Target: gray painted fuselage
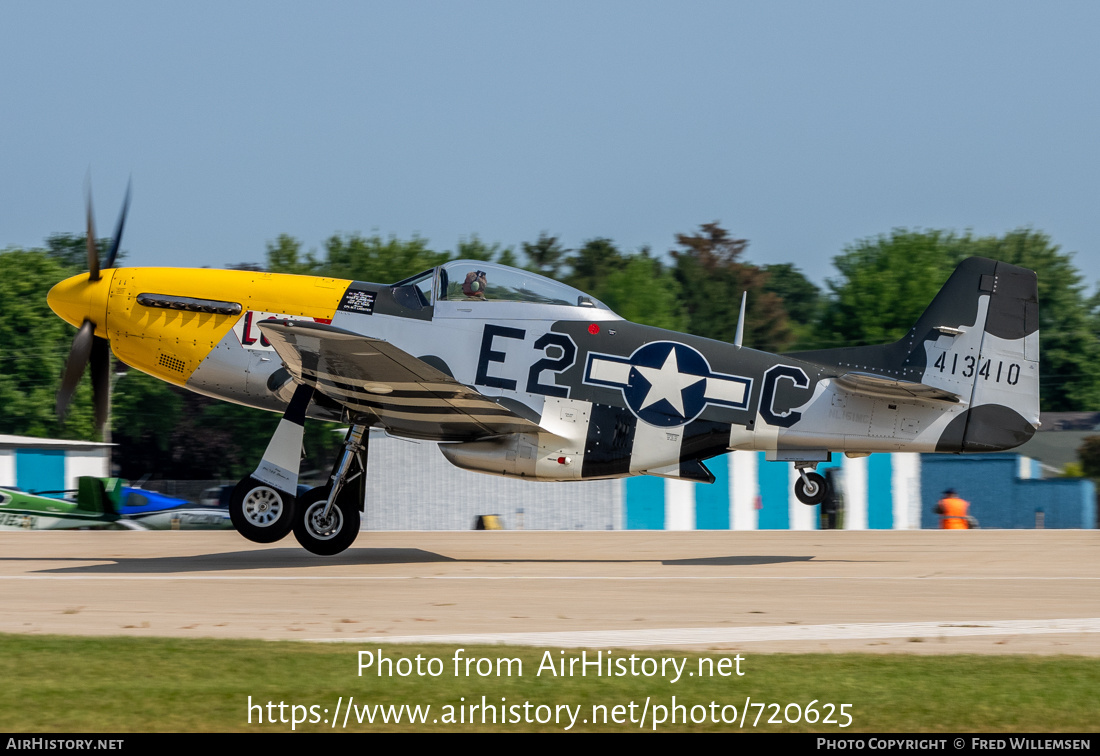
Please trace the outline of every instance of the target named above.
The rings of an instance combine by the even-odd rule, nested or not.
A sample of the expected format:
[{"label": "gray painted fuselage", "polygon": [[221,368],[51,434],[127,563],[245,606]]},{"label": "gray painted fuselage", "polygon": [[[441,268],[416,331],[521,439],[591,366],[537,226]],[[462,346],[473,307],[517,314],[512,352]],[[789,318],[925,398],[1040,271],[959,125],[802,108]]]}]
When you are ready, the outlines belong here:
[{"label": "gray painted fuselage", "polygon": [[[911,331],[895,344],[779,355],[632,323],[579,294],[573,305],[560,296],[548,302],[457,296],[445,278],[489,268],[489,279],[512,272],[475,261],[454,261],[417,282],[391,286],[352,282],[330,328],[390,346],[425,366],[420,380],[385,380],[385,374],[350,365],[366,353],[354,353],[354,340],[326,350],[324,359],[310,361],[309,332],[297,337],[294,354],[285,359],[263,338],[244,344],[239,328],[231,330],[194,373],[187,386],[201,393],[273,411],[284,411],[297,381],[315,385],[317,392],[307,414],[319,419],[368,423],[394,435],[439,441],[446,457],[463,468],[554,481],[650,474],[697,480],[712,480],[702,461],[734,449],[763,450],[778,460],[825,460],[832,451],[858,455],[880,451],[961,452],[1009,449],[1028,440],[1038,423],[1038,307],[1034,273],[1003,263],[973,257],[962,263]],[[449,390],[443,383],[449,378],[470,392]]]}]

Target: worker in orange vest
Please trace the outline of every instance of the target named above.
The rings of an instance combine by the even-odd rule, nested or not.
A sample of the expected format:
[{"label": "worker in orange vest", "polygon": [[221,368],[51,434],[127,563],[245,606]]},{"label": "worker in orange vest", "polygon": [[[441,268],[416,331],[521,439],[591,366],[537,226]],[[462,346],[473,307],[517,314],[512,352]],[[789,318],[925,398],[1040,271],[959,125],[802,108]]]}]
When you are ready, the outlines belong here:
[{"label": "worker in orange vest", "polygon": [[936,506],[935,513],[941,516],[940,529],[969,529],[970,525],[967,511],[969,506],[968,502],[958,497],[955,489],[949,489],[944,492],[943,496]]}]

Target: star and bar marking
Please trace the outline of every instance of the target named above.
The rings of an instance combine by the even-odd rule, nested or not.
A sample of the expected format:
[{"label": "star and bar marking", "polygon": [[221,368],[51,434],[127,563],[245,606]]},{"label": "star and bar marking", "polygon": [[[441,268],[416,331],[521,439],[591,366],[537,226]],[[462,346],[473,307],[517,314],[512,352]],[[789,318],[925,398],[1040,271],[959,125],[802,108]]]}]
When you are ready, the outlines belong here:
[{"label": "star and bar marking", "polygon": [[676,342],[652,342],[637,349],[628,357],[594,353],[588,356],[584,379],[586,384],[620,389],[629,409],[641,420],[657,427],[673,427],[683,425],[696,418],[708,404],[746,410],[753,381],[749,378],[713,372],[704,356],[692,347]]}]

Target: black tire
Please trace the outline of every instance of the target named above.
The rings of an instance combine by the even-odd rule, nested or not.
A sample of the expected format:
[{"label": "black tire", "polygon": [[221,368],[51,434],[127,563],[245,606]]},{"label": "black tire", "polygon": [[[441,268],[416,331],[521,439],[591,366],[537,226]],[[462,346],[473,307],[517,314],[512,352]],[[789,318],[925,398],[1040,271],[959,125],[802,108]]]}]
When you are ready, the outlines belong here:
[{"label": "black tire", "polygon": [[325,486],[314,488],[299,498],[293,529],[295,537],[304,548],[317,555],[329,556],[343,552],[353,543],[360,531],[360,510],[357,498],[358,486],[350,485],[342,489],[327,519],[322,521],[321,516],[327,502],[329,487]]},{"label": "black tire", "polygon": [[801,476],[796,480],[794,488],[795,494],[799,501],[807,505],[812,506],[822,503],[828,494],[828,485],[825,478],[821,475],[815,472],[806,474],[810,484],[808,487]]},{"label": "black tire", "polygon": [[250,476],[241,480],[234,489],[229,502],[229,510],[231,521],[238,532],[248,540],[258,543],[274,543],[287,535],[293,526],[295,510],[295,498],[255,479]]}]

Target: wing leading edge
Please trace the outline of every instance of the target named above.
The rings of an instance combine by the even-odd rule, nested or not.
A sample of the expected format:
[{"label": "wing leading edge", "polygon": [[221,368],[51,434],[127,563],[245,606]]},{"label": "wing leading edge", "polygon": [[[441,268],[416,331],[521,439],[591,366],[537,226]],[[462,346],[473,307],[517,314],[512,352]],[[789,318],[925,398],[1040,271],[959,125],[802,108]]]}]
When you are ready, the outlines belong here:
[{"label": "wing leading edge", "polygon": [[374,416],[372,423],[396,435],[439,441],[462,441],[539,429],[536,424],[514,413],[434,367],[387,342],[321,323],[270,319],[260,324],[261,329],[296,381],[315,387],[317,391],[358,415]]}]

